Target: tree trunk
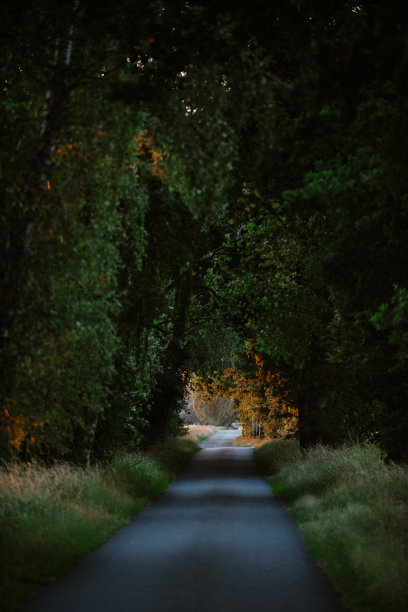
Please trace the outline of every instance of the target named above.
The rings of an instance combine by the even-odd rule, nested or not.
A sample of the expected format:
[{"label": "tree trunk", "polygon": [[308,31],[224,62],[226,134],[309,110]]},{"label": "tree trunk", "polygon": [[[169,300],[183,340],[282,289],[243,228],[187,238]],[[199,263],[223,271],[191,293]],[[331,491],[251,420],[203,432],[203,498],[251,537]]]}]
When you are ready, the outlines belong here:
[{"label": "tree trunk", "polygon": [[153,440],[164,438],[169,429],[171,419],[178,412],[183,397],[184,383],[182,376],[183,349],[181,345],[184,339],[186,323],[191,296],[191,272],[187,271],[180,279],[176,288],[172,337],[166,349],[162,363],[163,371],[157,380],[156,387],[152,393],[152,411],[148,438]]},{"label": "tree trunk", "polygon": [[98,422],[98,417],[97,415],[89,428],[86,432],[85,437],[85,448],[83,454],[83,461],[86,467],[90,467],[91,463],[92,449],[96,431]]}]

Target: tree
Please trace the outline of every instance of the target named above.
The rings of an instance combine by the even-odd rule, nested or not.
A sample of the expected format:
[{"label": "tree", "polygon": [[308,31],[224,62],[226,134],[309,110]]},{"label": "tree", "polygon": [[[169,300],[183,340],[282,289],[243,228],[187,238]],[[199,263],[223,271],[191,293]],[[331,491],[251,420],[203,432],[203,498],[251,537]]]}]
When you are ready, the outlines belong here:
[{"label": "tree", "polygon": [[244,436],[281,438],[295,435],[297,431],[298,412],[290,399],[290,395],[281,376],[267,370],[261,357],[248,345],[245,352],[236,355],[233,365],[206,377],[193,374],[191,381],[196,412],[200,417],[200,408],[204,416],[209,410],[200,406],[203,402],[210,406],[214,405],[213,410],[217,408],[216,402],[231,399],[237,413],[238,419],[242,426]]},{"label": "tree", "polygon": [[250,341],[266,372],[280,372],[280,397],[287,391],[299,412],[299,433],[303,447],[318,441],[337,444],[351,437],[379,437],[393,458],[406,456],[406,410],[404,292],[407,288],[405,134],[407,102],[405,79],[407,21],[403,3],[301,2],[201,2],[191,5],[180,0],[163,3],[63,1],[56,11],[54,2],[41,0],[34,9],[23,0],[2,8],[2,60],[5,87],[2,109],[2,149],[1,290],[1,409],[31,429],[37,423],[36,438],[47,453],[90,459],[91,444],[100,455],[172,432],[190,372],[222,371],[220,346],[210,355],[202,349],[215,334],[229,341],[227,354]]}]

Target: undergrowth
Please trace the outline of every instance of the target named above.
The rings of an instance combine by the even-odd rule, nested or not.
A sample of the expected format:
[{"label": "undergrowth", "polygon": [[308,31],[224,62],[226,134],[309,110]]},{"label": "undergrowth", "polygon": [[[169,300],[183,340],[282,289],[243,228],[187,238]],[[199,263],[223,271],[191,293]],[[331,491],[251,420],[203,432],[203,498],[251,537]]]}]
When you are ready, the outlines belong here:
[{"label": "undergrowth", "polygon": [[34,463],[28,465],[15,463],[0,471],[0,590],[1,610],[5,612],[15,610],[38,589],[39,584],[50,582],[83,556],[101,544],[120,527],[152,500],[165,490],[178,471],[197,448],[193,441],[179,439],[160,444],[141,454],[125,454],[117,456],[108,464],[83,469],[64,463],[58,464],[50,468]]},{"label": "undergrowth", "polygon": [[309,450],[302,456],[296,441],[280,441],[268,444],[256,450],[255,454],[262,470],[266,474],[275,493],[283,502],[292,518],[297,522],[312,552],[339,592],[346,606],[354,612],[401,612],[408,609],[408,471],[404,467],[386,464],[378,447],[372,444],[362,445],[357,444],[336,449],[319,446]]}]

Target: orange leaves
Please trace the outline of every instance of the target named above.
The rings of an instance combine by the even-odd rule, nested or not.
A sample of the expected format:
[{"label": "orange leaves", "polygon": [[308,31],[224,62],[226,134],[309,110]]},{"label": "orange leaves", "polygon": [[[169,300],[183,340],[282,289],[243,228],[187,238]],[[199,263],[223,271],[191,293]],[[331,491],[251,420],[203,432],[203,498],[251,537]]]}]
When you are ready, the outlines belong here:
[{"label": "orange leaves", "polygon": [[152,146],[152,137],[149,135],[147,130],[142,130],[135,136],[136,154],[138,156],[142,156],[146,151],[149,152]]},{"label": "orange leaves", "polygon": [[139,171],[138,166],[134,163],[129,162],[129,160],[127,160],[124,167],[126,168],[124,169],[132,173],[136,176],[139,176]]},{"label": "orange leaves", "polygon": [[15,449],[19,449],[22,443],[26,436],[24,429],[24,425],[23,421],[20,417],[12,415],[10,411],[15,404],[15,400],[6,398],[6,405],[8,405],[8,408],[3,408],[1,416],[2,427],[6,432],[8,436],[10,445]]},{"label": "orange leaves", "polygon": [[288,392],[285,388],[284,381],[279,373],[267,370],[262,359],[249,345],[246,350],[247,364],[246,369],[229,368],[216,377],[205,380],[196,377],[192,377],[192,387],[207,401],[215,397],[223,397],[233,399],[237,409],[239,419],[247,436],[256,425],[258,431],[262,430],[264,435],[270,437],[283,437],[296,431],[298,420],[298,411],[290,401]]},{"label": "orange leaves", "polygon": [[22,417],[18,415],[18,408],[16,400],[13,398],[5,398],[3,407],[0,411],[0,426],[6,433],[8,437],[10,446],[16,451],[20,450],[24,441],[27,440],[31,446],[36,440],[34,436],[30,434],[32,430],[38,428],[39,424],[35,422],[31,423],[30,429]]},{"label": "orange leaves", "polygon": [[56,156],[64,156],[68,154],[68,152],[73,150],[73,144],[71,143],[66,144],[68,145],[61,145],[56,148],[55,153]]},{"label": "orange leaves", "polygon": [[149,134],[147,129],[146,129],[139,132],[135,137],[136,154],[147,166],[151,174],[158,176],[162,175],[164,171],[163,165],[165,154],[158,150],[153,145],[153,137]]},{"label": "orange leaves", "polygon": [[44,223],[40,222],[37,226],[37,230],[38,234],[42,236],[44,238],[49,239],[53,238],[53,237],[55,233],[54,229],[49,227],[47,228],[44,227]]}]

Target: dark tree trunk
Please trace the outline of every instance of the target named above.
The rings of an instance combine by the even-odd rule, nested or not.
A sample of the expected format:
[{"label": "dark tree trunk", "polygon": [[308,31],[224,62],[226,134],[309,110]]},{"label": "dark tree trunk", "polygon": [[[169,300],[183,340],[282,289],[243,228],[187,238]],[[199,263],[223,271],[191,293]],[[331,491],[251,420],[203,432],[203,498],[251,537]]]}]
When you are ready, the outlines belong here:
[{"label": "dark tree trunk", "polygon": [[163,371],[157,380],[155,388],[152,393],[152,410],[149,430],[146,436],[149,440],[163,439],[169,431],[171,420],[180,410],[184,392],[185,383],[182,370],[184,350],[182,346],[185,334],[186,323],[191,296],[191,274],[188,270],[180,279],[176,288],[173,330],[171,338],[164,354],[162,365]]}]

